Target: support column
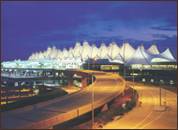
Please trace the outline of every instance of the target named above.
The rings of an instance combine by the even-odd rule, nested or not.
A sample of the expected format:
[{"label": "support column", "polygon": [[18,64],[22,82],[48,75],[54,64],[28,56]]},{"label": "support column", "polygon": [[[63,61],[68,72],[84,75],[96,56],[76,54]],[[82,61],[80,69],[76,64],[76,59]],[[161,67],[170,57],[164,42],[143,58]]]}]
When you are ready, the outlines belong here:
[{"label": "support column", "polygon": [[68,78],[68,86],[73,86],[73,78],[72,77],[74,76],[70,75]]},{"label": "support column", "polygon": [[82,78],[81,84],[82,82],[82,87],[86,87],[87,85],[87,78]]}]

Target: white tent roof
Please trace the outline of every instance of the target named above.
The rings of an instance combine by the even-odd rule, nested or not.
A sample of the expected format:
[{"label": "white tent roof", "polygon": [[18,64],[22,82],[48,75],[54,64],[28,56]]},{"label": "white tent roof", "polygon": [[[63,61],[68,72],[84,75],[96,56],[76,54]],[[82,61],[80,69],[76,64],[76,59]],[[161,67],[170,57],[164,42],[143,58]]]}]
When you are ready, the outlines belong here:
[{"label": "white tent roof", "polygon": [[151,61],[152,63],[163,62],[170,62],[170,60],[165,58],[159,57],[155,57],[154,58],[153,57]]},{"label": "white tent roof", "polygon": [[63,59],[68,58],[69,54],[68,55],[68,51],[65,47],[62,52],[63,54],[63,58],[65,58]]},{"label": "white tent roof", "polygon": [[92,43],[91,50],[90,58],[97,59],[98,57],[98,52],[99,50],[94,43],[93,45]]},{"label": "white tent roof", "polygon": [[112,42],[108,47],[108,55],[111,59],[115,59],[119,54],[120,56],[120,49],[116,43],[114,42]]},{"label": "white tent roof", "polygon": [[[122,58],[122,60],[123,58],[126,63],[133,55],[135,51],[135,49],[128,43],[124,43],[121,48],[120,50],[120,54]],[[128,54],[128,52],[129,52],[129,53]]]},{"label": "white tent roof", "polygon": [[109,59],[110,62],[120,63],[123,64],[124,62],[120,54],[119,54],[113,59]]},{"label": "white tent roof", "polygon": [[160,54],[162,56],[170,60],[171,61],[176,61],[176,60],[173,56],[169,48],[168,47],[165,51]]},{"label": "white tent roof", "polygon": [[73,58],[74,54],[74,51],[72,47],[68,49],[70,50],[68,52],[69,54],[69,58]]},{"label": "white tent roof", "polygon": [[63,58],[62,51],[60,50],[58,50],[57,57],[57,59],[62,59]]},{"label": "white tent roof", "polygon": [[83,42],[82,51],[82,59],[86,59],[90,57],[89,56],[91,53],[91,47],[87,41],[85,41]]},{"label": "white tent roof", "polygon": [[139,46],[135,52],[130,60],[127,60],[129,61],[125,64],[151,64],[151,59],[152,59],[151,55],[148,54],[145,50],[143,46],[144,45],[140,46]]},{"label": "white tent roof", "polygon": [[141,64],[148,64],[158,62],[174,62],[176,61],[174,57],[169,49],[167,49],[162,53],[160,54],[158,49],[156,45],[152,45],[148,50],[145,50],[143,45],[139,47],[138,47],[136,51],[129,43],[124,43],[121,48],[114,42],[110,43],[107,47],[103,42],[99,48],[98,49],[94,43],[91,47],[90,44],[86,41],[84,41],[82,46],[80,42],[77,42],[73,49],[72,47],[68,50],[64,48],[63,50],[58,49],[55,47],[48,47],[46,51],[33,53],[29,58],[29,60],[38,61],[42,59],[46,59],[47,60],[51,59],[58,60],[58,59],[63,60],[68,58],[81,59],[83,63],[85,60],[89,58],[96,59],[108,59],[112,62],[125,63],[130,64],[134,63]]},{"label": "white tent roof", "polygon": [[149,49],[147,51],[151,54],[156,54],[154,55],[159,54],[159,51],[156,45],[151,45]]},{"label": "white tent roof", "polygon": [[103,59],[108,58],[108,49],[106,45],[104,44],[106,43],[102,43],[99,49],[99,55],[98,53],[99,58]]},{"label": "white tent roof", "polygon": [[81,57],[82,46],[81,46],[80,42],[76,42],[74,49],[74,56],[77,57]]}]

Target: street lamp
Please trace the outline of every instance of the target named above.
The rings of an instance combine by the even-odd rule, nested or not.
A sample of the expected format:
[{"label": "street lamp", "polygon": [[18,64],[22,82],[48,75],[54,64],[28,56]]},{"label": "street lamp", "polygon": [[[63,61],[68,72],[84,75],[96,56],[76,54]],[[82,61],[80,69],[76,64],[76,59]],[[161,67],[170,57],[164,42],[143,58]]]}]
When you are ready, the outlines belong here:
[{"label": "street lamp", "polygon": [[161,90],[162,92],[161,87],[161,83],[159,86],[159,105],[156,105],[154,109],[156,111],[161,111],[159,112],[164,111],[166,110],[166,106],[164,105],[162,105],[162,99],[161,101],[162,95],[162,94]]},{"label": "street lamp", "polygon": [[125,47],[124,45],[123,54],[123,63],[124,61],[123,68],[124,73],[123,71],[124,74],[124,77],[126,80],[125,69],[126,66],[124,65],[126,64],[125,53]]},{"label": "street lamp", "polygon": [[[94,87],[92,85],[92,127],[91,128],[95,127],[94,126]],[[93,73],[92,75],[92,84],[93,82]]]},{"label": "street lamp", "polygon": [[[93,62],[92,56],[93,52],[93,47],[89,48],[91,49],[91,56],[90,56]],[[88,71],[89,69],[89,53],[88,55]],[[92,66],[91,69],[93,69]]]},{"label": "street lamp", "polygon": [[133,96],[134,94],[134,84],[135,86],[134,80],[135,82],[134,77],[134,69],[133,67],[132,72],[133,84]]},{"label": "street lamp", "polygon": [[162,90],[161,86],[163,82],[163,80],[160,80],[159,83],[159,105],[156,105],[154,109],[156,111],[161,111],[159,112],[163,111],[167,110],[166,109],[165,103],[163,106],[162,103]]},{"label": "street lamp", "polygon": [[88,58],[88,62],[87,60],[88,64],[88,71],[89,69],[89,55]]}]

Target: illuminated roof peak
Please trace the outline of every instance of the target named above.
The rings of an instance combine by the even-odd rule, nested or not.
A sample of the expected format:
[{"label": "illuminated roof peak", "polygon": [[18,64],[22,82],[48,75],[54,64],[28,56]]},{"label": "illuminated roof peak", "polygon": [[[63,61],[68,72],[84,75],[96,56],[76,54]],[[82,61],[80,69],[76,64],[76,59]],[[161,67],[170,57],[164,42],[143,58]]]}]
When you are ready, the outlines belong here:
[{"label": "illuminated roof peak", "polygon": [[[78,42],[77,41],[73,49],[71,46],[69,49],[64,48],[61,50],[53,46],[54,47],[48,47],[46,51],[41,52],[37,52],[33,53],[32,54],[29,58],[29,60],[33,60],[50,59],[60,59],[60,60],[68,58],[79,58],[83,60],[84,61],[89,58],[100,59],[104,59],[115,60],[119,62],[120,63],[126,63],[129,61],[134,61],[131,59],[135,59],[138,63],[146,63],[142,61],[144,61],[144,57],[146,57],[150,58],[145,60],[152,61],[166,61],[170,62],[175,61],[175,59],[169,49],[165,50],[163,53],[159,54],[159,51],[156,45],[154,44],[147,50],[145,50],[144,45],[145,44],[141,44],[137,49],[135,49],[127,42],[123,43],[121,47],[120,48],[116,42],[112,42],[107,46],[103,41],[98,48],[95,43],[90,45],[87,41],[82,42],[82,44]],[[141,57],[143,60],[141,61],[137,60]],[[157,58],[157,60],[153,59],[156,58]]]},{"label": "illuminated roof peak", "polygon": [[147,51],[152,54],[156,54],[154,55],[160,54],[160,53],[156,45],[154,44],[150,46],[150,47]]},{"label": "illuminated roof peak", "polygon": [[168,59],[173,60],[171,61],[176,61],[171,52],[169,48],[168,48],[163,52],[161,54],[162,56],[167,58]]}]

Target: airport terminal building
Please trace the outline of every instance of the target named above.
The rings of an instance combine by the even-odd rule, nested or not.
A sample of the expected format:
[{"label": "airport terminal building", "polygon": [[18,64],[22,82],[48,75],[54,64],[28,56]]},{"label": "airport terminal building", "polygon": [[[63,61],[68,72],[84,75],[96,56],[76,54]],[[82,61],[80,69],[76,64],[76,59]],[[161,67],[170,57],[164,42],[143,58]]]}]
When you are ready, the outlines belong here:
[{"label": "airport terminal building", "polygon": [[[16,69],[42,69],[55,70],[78,69],[89,69],[105,71],[116,72],[122,75],[127,79],[131,79],[135,78],[136,81],[155,83],[163,83],[172,85],[176,85],[176,80],[177,62],[168,47],[164,52],[160,52],[156,45],[154,44],[147,49],[145,49],[143,45],[138,46],[137,48],[133,48],[129,43],[124,43],[119,47],[115,42],[111,43],[107,46],[103,43],[98,47],[94,44],[90,45],[88,42],[84,41],[83,44],[77,42],[73,48],[72,47],[68,49],[64,48],[63,50],[57,49],[56,47],[48,48],[46,51],[33,53],[28,60],[24,61],[19,60],[4,62],[1,63],[2,68],[1,69],[2,76],[7,75],[13,72],[14,74]],[[29,73],[27,71],[24,75]]]}]

